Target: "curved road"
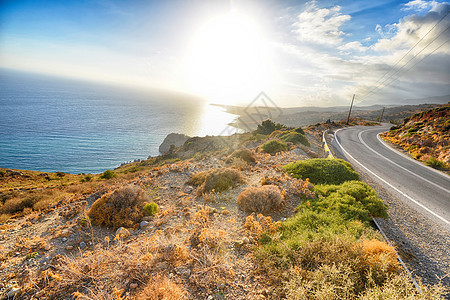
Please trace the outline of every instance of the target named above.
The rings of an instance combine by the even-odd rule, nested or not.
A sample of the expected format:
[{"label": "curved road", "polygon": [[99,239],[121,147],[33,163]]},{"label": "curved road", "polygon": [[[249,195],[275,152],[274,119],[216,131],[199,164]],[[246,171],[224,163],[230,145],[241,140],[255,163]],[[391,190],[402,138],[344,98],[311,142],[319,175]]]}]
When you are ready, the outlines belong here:
[{"label": "curved road", "polygon": [[387,124],[381,126],[369,127],[359,126],[346,128],[336,131],[332,146],[340,152],[349,161],[355,166],[413,209],[426,217],[446,231],[450,231],[450,176],[437,171],[422,164],[389,147],[378,137],[378,133],[386,131],[393,125]]}]

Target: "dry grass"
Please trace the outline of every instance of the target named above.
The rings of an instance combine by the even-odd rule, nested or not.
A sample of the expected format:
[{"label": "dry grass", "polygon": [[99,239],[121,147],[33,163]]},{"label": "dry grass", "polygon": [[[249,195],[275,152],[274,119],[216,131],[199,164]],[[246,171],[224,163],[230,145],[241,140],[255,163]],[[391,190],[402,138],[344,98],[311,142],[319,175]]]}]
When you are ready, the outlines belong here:
[{"label": "dry grass", "polygon": [[274,185],[265,185],[261,187],[252,187],[248,188],[238,195],[237,202],[240,208],[246,212],[267,213],[280,209],[284,203],[282,196],[278,187]]},{"label": "dry grass", "polygon": [[256,157],[252,151],[248,149],[242,148],[243,149],[238,149],[233,152],[226,160],[227,163],[231,163],[232,162],[234,158],[238,158],[248,163],[256,163]]},{"label": "dry grass", "polygon": [[102,226],[117,228],[122,226],[125,227],[131,227],[141,220],[145,216],[145,212],[143,208],[144,204],[150,200],[143,189],[137,186],[131,185],[117,189],[112,193],[105,194],[99,199],[95,201],[88,213],[88,214],[93,220],[95,224]]},{"label": "dry grass", "polygon": [[180,285],[175,283],[171,280],[164,276],[159,275],[154,278],[145,286],[144,290],[137,295],[134,299],[137,300],[177,300],[186,298],[186,293]]}]

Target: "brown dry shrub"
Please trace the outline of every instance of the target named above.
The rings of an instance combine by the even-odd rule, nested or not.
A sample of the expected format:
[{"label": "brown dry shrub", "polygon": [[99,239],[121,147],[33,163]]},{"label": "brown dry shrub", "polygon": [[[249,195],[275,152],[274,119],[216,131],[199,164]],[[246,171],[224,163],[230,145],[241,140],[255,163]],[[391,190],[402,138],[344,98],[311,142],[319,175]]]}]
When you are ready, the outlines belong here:
[{"label": "brown dry shrub", "polygon": [[284,203],[282,196],[278,187],[274,185],[266,185],[261,187],[252,187],[248,188],[241,193],[237,198],[237,202],[240,208],[245,211],[248,212],[267,213],[279,209]]},{"label": "brown dry shrub", "polygon": [[49,299],[70,299],[78,297],[77,299],[98,299],[113,300],[122,299],[125,290],[129,288],[128,283],[141,282],[148,282],[155,267],[155,259],[158,255],[158,251],[162,251],[164,249],[159,245],[163,245],[167,242],[155,234],[138,242],[126,244],[120,243],[107,248],[95,247],[95,251],[86,251],[79,255],[69,256],[64,256],[58,255],[53,258],[51,264],[51,269],[40,273],[35,285],[30,293],[43,293]]},{"label": "brown dry shrub", "polygon": [[172,300],[185,299],[187,294],[183,287],[175,283],[168,278],[164,276],[159,276],[159,275],[149,282],[142,292],[136,295],[135,300]]},{"label": "brown dry shrub", "polygon": [[182,265],[186,263],[189,258],[189,252],[186,246],[182,244],[169,244],[164,248],[164,252],[162,256],[163,260],[169,262],[172,266],[177,267]]},{"label": "brown dry shrub", "polygon": [[193,264],[192,274],[189,279],[190,283],[194,285],[196,289],[204,292],[211,293],[216,289],[218,284],[222,283],[233,282],[235,274],[233,267],[234,263],[229,251],[226,251],[222,248],[211,248],[206,243],[197,248],[193,248],[190,253]]},{"label": "brown dry shrub", "polygon": [[238,158],[239,158],[249,163],[255,163],[256,161],[256,157],[252,151],[248,149],[242,148],[243,149],[238,149],[233,152],[226,160],[227,163],[229,163],[233,162],[233,159]]},{"label": "brown dry shrub", "polygon": [[191,235],[189,239],[190,245],[194,248],[203,245],[207,245],[210,249],[223,248],[225,244],[225,239],[226,233],[222,230],[212,230],[208,228],[196,228]]},{"label": "brown dry shrub", "polygon": [[150,201],[149,197],[145,193],[143,189],[134,185],[129,185],[116,190],[111,194],[106,194],[94,202],[88,214],[93,220],[95,224],[102,226],[117,228],[122,226],[125,227],[131,227],[142,219],[145,215],[143,208],[144,203]]},{"label": "brown dry shrub", "polygon": [[250,214],[252,215],[247,216],[246,221],[244,225],[244,227],[257,237],[261,236],[262,234],[266,232],[266,233],[275,234],[276,231],[281,227],[281,223],[280,221],[274,222],[270,216],[265,217],[261,214],[258,214],[255,219],[254,214]]},{"label": "brown dry shrub", "polygon": [[395,248],[382,241],[373,239],[371,240],[364,240],[362,246],[363,251],[365,255],[364,263],[375,269],[382,269],[383,272],[393,273],[399,269],[400,267],[397,259],[397,255],[395,251]]},{"label": "brown dry shrub", "polygon": [[200,186],[197,192],[199,196],[200,194],[208,192],[220,192],[228,190],[230,188],[235,187],[239,183],[245,182],[241,175],[239,171],[234,169],[228,168],[221,169],[215,169],[208,171],[201,172],[194,175],[191,179],[187,181],[187,184],[197,185],[195,186],[201,185]]}]

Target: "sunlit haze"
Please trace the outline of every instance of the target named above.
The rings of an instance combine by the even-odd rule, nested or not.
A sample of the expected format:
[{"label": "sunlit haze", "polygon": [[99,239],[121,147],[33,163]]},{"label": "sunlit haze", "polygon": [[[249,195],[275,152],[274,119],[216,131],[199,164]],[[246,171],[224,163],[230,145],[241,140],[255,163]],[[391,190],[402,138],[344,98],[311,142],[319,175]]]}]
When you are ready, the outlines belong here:
[{"label": "sunlit haze", "polygon": [[0,5],[0,67],[106,82],[113,84],[179,92],[200,97],[211,103],[247,105],[263,90],[278,105],[282,107],[347,105],[354,93],[359,104],[401,104],[402,100],[441,96],[450,94],[449,4],[442,1],[415,0],[411,1],[349,1],[276,1],[272,0],[220,1],[127,1],[103,0],[98,1],[3,1]]},{"label": "sunlit haze", "polygon": [[195,32],[187,52],[186,63],[186,81],[192,92],[221,103],[226,103],[236,101],[245,101],[252,98],[269,85],[271,73],[269,69],[270,60],[269,45],[261,30],[248,16],[232,11],[209,19]]}]

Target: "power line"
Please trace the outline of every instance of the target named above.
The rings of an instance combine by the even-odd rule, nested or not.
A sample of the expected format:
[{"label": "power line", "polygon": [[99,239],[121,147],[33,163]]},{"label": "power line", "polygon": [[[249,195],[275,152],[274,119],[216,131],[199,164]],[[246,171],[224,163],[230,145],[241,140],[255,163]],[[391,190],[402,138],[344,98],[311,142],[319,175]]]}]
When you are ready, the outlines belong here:
[{"label": "power line", "polygon": [[[404,73],[408,71],[423,60],[435,52],[443,46],[450,41],[450,38],[443,43],[431,52],[429,53],[421,59],[419,60],[418,61],[403,72]],[[398,76],[391,81],[385,85],[385,87],[388,86],[398,79],[401,76]]]},{"label": "power line", "polygon": [[[417,53],[400,68],[394,73],[392,74],[384,80],[374,88],[373,88],[365,94],[363,95],[362,100],[363,100],[369,95],[373,93],[378,89],[386,82],[395,75],[397,74],[404,68],[414,59],[427,48],[445,32],[449,29],[450,29],[450,26],[449,26],[438,35],[430,42]],[[443,46],[447,41],[433,51],[433,53],[439,48]],[[429,54],[424,57],[424,58],[429,56]],[[396,80],[399,76],[395,78],[393,79]],[[423,60],[423,58],[419,61],[419,62]],[[417,64],[417,63],[413,65],[413,66]]]},{"label": "power line", "polygon": [[411,48],[408,52],[403,55],[401,59],[396,62],[392,68],[376,81],[374,84],[375,85],[388,74],[407,56],[427,35],[450,13],[450,11],[448,11],[430,30]]}]

